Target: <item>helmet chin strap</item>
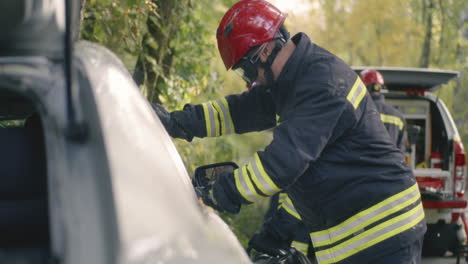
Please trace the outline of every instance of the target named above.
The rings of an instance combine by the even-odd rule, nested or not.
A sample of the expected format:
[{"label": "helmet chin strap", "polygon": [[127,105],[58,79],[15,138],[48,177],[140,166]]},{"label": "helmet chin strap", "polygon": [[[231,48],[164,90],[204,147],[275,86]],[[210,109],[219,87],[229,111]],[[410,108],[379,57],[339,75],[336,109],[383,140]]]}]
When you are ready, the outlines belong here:
[{"label": "helmet chin strap", "polygon": [[285,38],[280,38],[275,41],[275,46],[274,48],[268,57],[266,62],[261,62],[260,61],[259,66],[264,69],[265,76],[266,82],[266,86],[269,86],[274,84],[275,82],[274,78],[274,74],[271,67],[275,59],[279,52],[284,46],[286,42]]}]

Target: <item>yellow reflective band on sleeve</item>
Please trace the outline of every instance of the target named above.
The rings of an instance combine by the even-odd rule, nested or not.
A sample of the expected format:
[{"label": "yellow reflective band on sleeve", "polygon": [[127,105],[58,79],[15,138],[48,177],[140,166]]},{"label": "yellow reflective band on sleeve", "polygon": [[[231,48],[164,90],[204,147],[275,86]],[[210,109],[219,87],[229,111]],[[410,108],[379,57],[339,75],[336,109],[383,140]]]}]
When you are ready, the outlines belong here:
[{"label": "yellow reflective band on sleeve", "polygon": [[291,246],[295,248],[306,256],[307,256],[308,251],[308,247],[309,247],[307,243],[303,243],[298,241],[292,241]]},{"label": "yellow reflective band on sleeve", "polygon": [[223,99],[219,99],[216,101],[212,102],[213,105],[221,122],[221,128],[220,135],[225,135],[234,133],[234,129],[232,120],[229,109],[228,104],[225,98],[221,98]]},{"label": "yellow reflective band on sleeve", "polygon": [[258,155],[258,153],[255,153],[254,158],[248,163],[247,168],[251,175],[253,180],[258,188],[266,195],[270,196],[282,190],[276,186],[276,185],[265,171]]},{"label": "yellow reflective band on sleeve", "polygon": [[352,104],[355,109],[357,109],[360,103],[364,97],[366,93],[366,88],[358,76],[353,86],[347,96],[347,100]]},{"label": "yellow reflective band on sleeve", "polygon": [[255,189],[251,180],[246,170],[246,166],[243,166],[243,167],[234,171],[234,175],[236,187],[241,195],[247,200],[251,202],[254,202],[258,200],[263,198],[263,197],[259,195]]},{"label": "yellow reflective band on sleeve", "polygon": [[302,219],[296,210],[291,200],[287,194],[285,194],[286,196],[282,204],[281,203],[281,208],[282,208],[291,215],[300,220],[302,220]]},{"label": "yellow reflective band on sleeve", "polygon": [[403,121],[397,116],[382,114],[380,114],[381,120],[384,123],[391,124],[396,126],[400,129],[398,130],[402,130],[404,125]]},{"label": "yellow reflective band on sleeve", "polygon": [[224,114],[225,118],[226,135],[227,134],[231,134],[235,133],[235,130],[233,122],[230,111],[229,105],[226,99],[227,98],[222,98],[218,100],[217,100]]},{"label": "yellow reflective band on sleeve", "polygon": [[403,232],[413,227],[419,223],[424,219],[424,211],[421,203],[419,202],[417,206],[410,210],[400,215],[382,223],[351,238],[333,247],[327,249],[316,251],[316,257],[319,264],[335,263],[353,255],[378,243]]},{"label": "yellow reflective band on sleeve", "polygon": [[205,122],[207,131],[207,137],[215,137],[220,136],[218,115],[216,109],[213,107],[212,102],[208,102],[202,104],[203,109],[205,118]]},{"label": "yellow reflective band on sleeve", "polygon": [[360,212],[344,221],[344,222],[326,230],[311,233],[310,236],[314,247],[325,246],[333,243],[363,229],[364,228],[390,215],[399,211],[417,201],[420,197],[419,189],[417,184],[414,184],[413,186],[399,193],[394,195],[375,205],[365,210]]},{"label": "yellow reflective band on sleeve", "polygon": [[284,201],[287,195],[286,193],[280,193],[279,196],[278,205],[277,209],[280,209],[282,204],[283,202],[284,204]]},{"label": "yellow reflective band on sleeve", "polygon": [[220,120],[221,128],[220,135],[226,135],[226,121],[225,112],[223,111],[222,110],[221,106],[219,105],[217,101],[212,101],[214,102],[211,102],[214,108],[216,113]]},{"label": "yellow reflective band on sleeve", "polygon": [[207,135],[207,137],[212,137],[211,121],[210,114],[209,112],[207,103],[203,103],[202,105],[205,119],[205,123]]}]

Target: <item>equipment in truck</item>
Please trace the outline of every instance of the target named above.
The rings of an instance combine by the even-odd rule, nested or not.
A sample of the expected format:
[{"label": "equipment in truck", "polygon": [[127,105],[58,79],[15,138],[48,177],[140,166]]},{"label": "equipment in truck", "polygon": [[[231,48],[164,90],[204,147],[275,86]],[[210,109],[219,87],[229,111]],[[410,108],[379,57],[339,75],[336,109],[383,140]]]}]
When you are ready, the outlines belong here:
[{"label": "equipment in truck", "polygon": [[[423,255],[433,255],[442,256],[448,251],[456,253],[461,249],[460,245],[465,242],[468,228],[464,211],[467,206],[465,195],[466,169],[466,155],[458,131],[450,113],[442,100],[434,92],[452,80],[456,81],[460,72],[453,71],[410,68],[372,67],[380,72],[384,77],[388,90],[386,102],[392,105],[402,112],[408,126],[408,145],[409,153],[408,161],[412,168],[420,189],[428,228],[425,237],[423,249]],[[369,67],[354,67],[355,72],[359,72]]]}]

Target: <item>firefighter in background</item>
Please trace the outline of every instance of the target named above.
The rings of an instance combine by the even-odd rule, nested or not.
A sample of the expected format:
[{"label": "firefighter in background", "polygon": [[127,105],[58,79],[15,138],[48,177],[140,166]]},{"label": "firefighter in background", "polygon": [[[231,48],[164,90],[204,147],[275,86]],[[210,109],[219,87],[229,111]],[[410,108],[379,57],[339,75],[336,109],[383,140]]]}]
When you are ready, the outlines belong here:
[{"label": "firefighter in background", "polygon": [[380,114],[381,119],[385,126],[390,136],[397,146],[402,152],[406,152],[406,125],[405,120],[402,113],[392,106],[385,103],[385,99],[382,93],[385,89],[384,79],[381,73],[374,69],[365,69],[360,73],[360,77],[370,94]]},{"label": "firefighter in background", "polygon": [[249,162],[233,172],[222,172],[205,199],[221,210],[231,213],[238,213],[242,204],[249,204],[283,191],[287,193],[302,221],[312,242],[318,263],[419,263],[423,236],[426,228],[419,190],[412,172],[405,162],[402,152],[395,148],[365,87],[357,74],[339,58],[312,42],[305,33],[298,33],[289,40],[283,26],[286,15],[265,0],[241,0],[232,6],[223,17],[217,31],[218,48],[226,68],[239,71],[249,83],[256,82],[260,84],[241,94],[231,95],[197,105],[187,104],[181,111],[167,112],[162,105],[154,105],[155,110],[170,135],[190,141],[195,137],[215,137],[233,133],[245,133],[273,128],[273,141],[262,151],[257,151]]}]

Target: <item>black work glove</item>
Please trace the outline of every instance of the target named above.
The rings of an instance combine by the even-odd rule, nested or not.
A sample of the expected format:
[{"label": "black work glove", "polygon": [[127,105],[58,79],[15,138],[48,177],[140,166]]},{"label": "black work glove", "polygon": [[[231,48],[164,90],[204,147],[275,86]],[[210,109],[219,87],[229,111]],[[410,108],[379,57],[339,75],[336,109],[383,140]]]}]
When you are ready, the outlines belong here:
[{"label": "black work glove", "polygon": [[277,236],[271,231],[266,229],[262,229],[261,231],[254,234],[250,240],[248,244],[248,250],[254,249],[255,251],[265,253],[272,256],[281,256],[285,255],[288,251],[290,247],[290,242],[283,240]]},{"label": "black work glove", "polygon": [[169,135],[175,138],[179,138],[184,139],[190,142],[194,137],[191,131],[187,128],[191,121],[186,113],[179,111],[169,112],[160,104],[155,103],[151,105],[152,107],[164,126]]},{"label": "black work glove", "polygon": [[290,248],[286,251],[281,250],[280,254],[272,256],[266,253],[256,252],[252,254],[249,253],[251,259],[254,263],[279,264],[312,264],[308,258],[303,254],[294,248]]},{"label": "black work glove", "polygon": [[229,191],[229,180],[233,180],[233,176],[232,172],[222,172],[215,183],[214,183],[211,191],[210,192],[212,201],[215,205],[213,208],[221,212],[225,211],[232,214],[237,214],[240,210],[241,204],[235,201],[232,196],[233,196]]}]

